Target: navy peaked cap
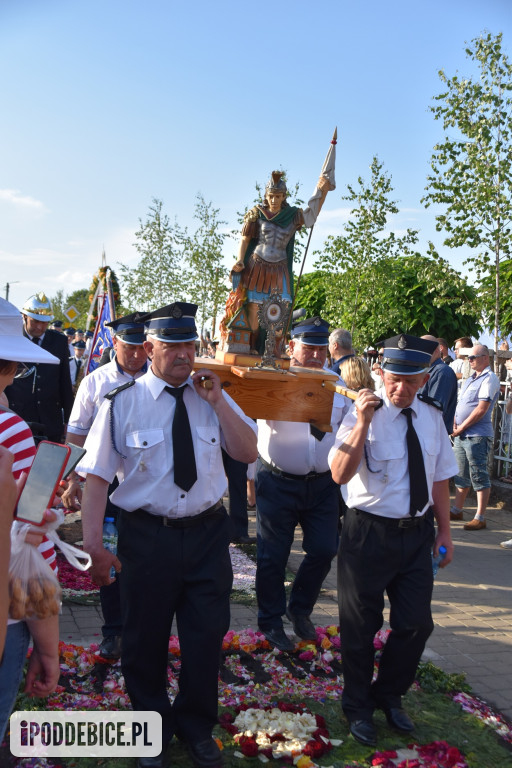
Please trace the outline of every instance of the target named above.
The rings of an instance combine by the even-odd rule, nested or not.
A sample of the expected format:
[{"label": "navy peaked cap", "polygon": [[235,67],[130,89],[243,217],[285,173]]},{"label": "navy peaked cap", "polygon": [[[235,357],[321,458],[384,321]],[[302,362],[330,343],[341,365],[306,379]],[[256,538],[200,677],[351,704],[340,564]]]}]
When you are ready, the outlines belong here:
[{"label": "navy peaked cap", "polygon": [[412,375],[419,373],[426,372],[430,366],[431,357],[438,345],[438,341],[433,341],[402,333],[396,336],[378,343],[377,347],[383,347],[383,353],[382,370],[401,375]]},{"label": "navy peaked cap", "polygon": [[315,316],[293,324],[291,332],[291,338],[298,340],[307,345],[322,346],[327,346],[329,338],[329,323],[319,316]]},{"label": "navy peaked cap", "polygon": [[197,305],[183,302],[175,302],[145,315],[143,319],[146,334],[163,342],[176,343],[187,341],[193,341],[198,339],[198,335],[195,323],[195,317],[197,310]]}]

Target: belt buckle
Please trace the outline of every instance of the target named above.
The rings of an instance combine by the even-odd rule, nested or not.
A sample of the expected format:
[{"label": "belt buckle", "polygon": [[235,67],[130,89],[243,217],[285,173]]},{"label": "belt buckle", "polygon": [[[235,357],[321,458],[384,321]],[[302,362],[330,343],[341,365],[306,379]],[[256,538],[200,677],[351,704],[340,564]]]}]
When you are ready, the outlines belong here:
[{"label": "belt buckle", "polygon": [[416,519],[412,517],[407,517],[409,518],[403,518],[399,520],[398,527],[408,529],[416,526]]}]

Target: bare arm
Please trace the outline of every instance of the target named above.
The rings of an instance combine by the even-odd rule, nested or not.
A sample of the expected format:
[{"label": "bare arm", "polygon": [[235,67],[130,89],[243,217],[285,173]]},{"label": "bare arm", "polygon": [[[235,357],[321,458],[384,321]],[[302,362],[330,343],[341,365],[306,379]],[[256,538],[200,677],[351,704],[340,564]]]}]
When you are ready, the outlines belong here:
[{"label": "bare arm", "polygon": [[490,401],[480,400],[478,404],[467,418],[461,424],[456,426],[452,434],[454,437],[458,436],[471,426],[482,419],[482,418],[487,412],[490,405]]},{"label": "bare arm", "polygon": [[375,408],[381,401],[370,389],[361,390],[355,403],[357,410],[357,421],[353,428],[335,454],[331,467],[332,476],[334,481],[339,484],[345,484],[353,478],[360,464],[369,427],[375,412]]},{"label": "bare arm", "polygon": [[88,473],[83,496],[82,509],[82,519],[84,538],[83,549],[91,555],[92,563],[90,574],[93,581],[100,586],[108,585],[114,581],[110,576],[110,570],[113,565],[117,572],[121,572],[121,564],[117,557],[103,547],[103,522],[108,493],[109,483],[99,476]]},{"label": "bare arm", "polygon": [[240,272],[244,267],[244,262],[245,256],[249,243],[251,239],[249,236],[242,236],[241,238],[237,260],[233,266],[232,269],[233,272]]},{"label": "bare arm", "polygon": [[[257,436],[251,427],[243,421],[224,398],[218,376],[207,369],[200,369],[192,377],[196,391],[201,398],[209,402],[217,415],[224,437],[228,454],[233,458],[244,463],[251,463],[257,459]],[[204,379],[212,380],[212,388],[207,388],[201,385]]]},{"label": "bare arm", "polygon": [[49,695],[56,687],[60,676],[59,657],[59,616],[55,615],[45,619],[28,620],[27,625],[33,640],[33,650],[29,660],[24,692],[40,697]]},{"label": "bare arm", "polygon": [[434,515],[437,523],[437,533],[434,548],[434,555],[438,554],[440,545],[445,545],[447,552],[445,557],[441,562],[440,567],[444,567],[450,563],[453,557],[453,553],[454,549],[451,536],[450,523],[450,504],[449,481],[449,480],[438,481],[433,483],[432,491]]}]

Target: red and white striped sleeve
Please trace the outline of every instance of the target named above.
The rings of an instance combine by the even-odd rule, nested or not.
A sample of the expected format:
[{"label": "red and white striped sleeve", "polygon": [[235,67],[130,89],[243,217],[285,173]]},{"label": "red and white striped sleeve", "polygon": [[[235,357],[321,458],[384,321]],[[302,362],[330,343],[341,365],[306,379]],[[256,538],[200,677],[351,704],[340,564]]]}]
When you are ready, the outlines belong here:
[{"label": "red and white striped sleeve", "polygon": [[[17,480],[23,472],[28,472],[32,464],[36,451],[34,440],[31,431],[26,423],[17,415],[8,411],[0,411],[0,444],[7,448],[14,455],[13,468],[13,476]],[[52,541],[44,537],[42,542],[38,549],[53,570],[57,572],[56,554]]]}]

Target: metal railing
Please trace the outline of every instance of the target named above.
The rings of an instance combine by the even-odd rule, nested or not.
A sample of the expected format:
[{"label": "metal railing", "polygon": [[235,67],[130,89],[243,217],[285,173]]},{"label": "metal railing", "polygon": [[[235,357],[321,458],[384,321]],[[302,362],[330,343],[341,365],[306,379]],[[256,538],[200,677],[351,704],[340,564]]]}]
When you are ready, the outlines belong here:
[{"label": "metal railing", "polygon": [[496,404],[493,415],[493,421],[495,432],[493,464],[493,475],[495,479],[499,479],[512,472],[512,415],[506,414],[505,405],[507,400],[512,391],[512,382],[507,380],[500,383],[500,395]]}]

